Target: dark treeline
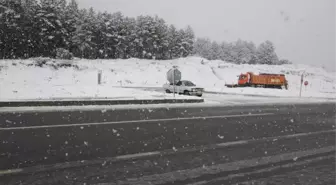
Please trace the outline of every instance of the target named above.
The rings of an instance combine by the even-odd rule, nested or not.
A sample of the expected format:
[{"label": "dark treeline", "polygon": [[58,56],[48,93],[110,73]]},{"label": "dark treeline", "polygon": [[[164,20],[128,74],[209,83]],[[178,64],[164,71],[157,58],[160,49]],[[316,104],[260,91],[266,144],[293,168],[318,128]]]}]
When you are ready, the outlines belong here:
[{"label": "dark treeline", "polygon": [[111,59],[120,58],[128,58],[132,57],[154,59],[168,59],[188,56],[191,53],[194,40],[194,35],[193,31],[189,26],[185,29],[177,29],[172,25],[167,25],[164,20],[158,17],[144,16],[139,16],[136,18],[125,17],[119,12],[111,14],[106,12],[96,12],[92,9],[79,9],[77,2],[73,0],[68,3],[66,0],[0,0],[0,58],[18,58],[43,57],[56,57],[59,53],[63,54],[68,52],[72,54],[76,57],[93,59],[100,58],[107,58]]},{"label": "dark treeline", "polygon": [[135,18],[125,16],[120,13],[97,12],[93,9],[80,9],[77,4],[76,0],[66,1],[68,0],[0,0],[0,58],[13,59],[39,57],[48,57],[69,59],[73,57],[92,59],[142,58],[149,59],[171,59],[193,55],[198,55],[207,59],[219,59],[234,63],[247,63],[254,64],[258,63],[269,64],[277,64],[288,63],[288,60],[279,60],[274,50],[274,46],[271,42],[267,41],[256,48],[255,43],[238,40],[236,43],[228,43],[224,42],[220,44],[209,40],[200,38],[196,40],[192,28],[188,26],[184,29],[178,29],[172,25],[166,24],[164,20],[156,16],[139,16]]},{"label": "dark treeline", "polygon": [[210,60],[221,60],[233,63],[240,64],[267,64],[271,65],[276,64],[276,65],[287,64],[291,63],[288,60],[282,59],[280,61],[275,51],[275,48],[272,42],[268,41],[263,42],[257,47],[253,42],[249,42],[241,40],[236,41],[231,43],[225,42],[219,43],[215,41],[210,41],[212,40],[202,38],[198,38],[194,43],[194,47],[193,54],[203,57]]}]

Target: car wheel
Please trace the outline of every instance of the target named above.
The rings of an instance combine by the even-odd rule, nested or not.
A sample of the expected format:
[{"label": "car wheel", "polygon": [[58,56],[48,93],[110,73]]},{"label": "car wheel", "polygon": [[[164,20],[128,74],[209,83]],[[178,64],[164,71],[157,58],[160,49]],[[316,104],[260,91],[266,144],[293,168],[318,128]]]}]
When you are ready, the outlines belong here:
[{"label": "car wheel", "polygon": [[190,95],[189,91],[184,91],[184,95]]},{"label": "car wheel", "polygon": [[172,92],[168,89],[166,89],[166,93],[170,93]]},{"label": "car wheel", "polygon": [[202,94],[196,96],[201,97],[202,97]]}]

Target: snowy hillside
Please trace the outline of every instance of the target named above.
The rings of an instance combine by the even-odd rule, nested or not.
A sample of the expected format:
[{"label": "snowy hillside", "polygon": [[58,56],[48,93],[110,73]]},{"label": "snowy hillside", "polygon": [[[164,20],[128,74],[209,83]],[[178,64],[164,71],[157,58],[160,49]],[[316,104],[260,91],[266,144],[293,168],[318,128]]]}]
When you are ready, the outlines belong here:
[{"label": "snowy hillside", "polygon": [[[300,76],[304,70],[306,75],[305,80],[309,81],[309,85],[303,89],[303,97],[336,97],[336,80],[333,73],[329,73],[320,68],[311,67],[306,65],[284,65],[280,66],[258,65],[237,65],[220,61],[208,61],[204,59],[196,57],[190,57],[176,60],[161,61],[133,59],[123,60],[89,60],[59,61],[49,60],[46,64],[41,67],[36,65],[36,59],[24,60],[1,60],[0,63],[0,99],[7,99],[25,98],[72,97],[108,97],[113,93],[121,93],[117,96],[123,97],[124,92],[120,91],[117,92],[112,89],[120,86],[145,87],[161,87],[166,81],[166,73],[172,66],[176,65],[181,70],[183,79],[190,80],[209,91],[223,92],[237,94],[255,94],[275,96],[287,96],[289,97],[298,96],[300,84]],[[259,73],[285,73],[289,83],[289,90],[268,89],[258,88],[239,88],[231,89],[224,86],[225,83],[237,83],[237,75],[248,71]],[[97,86],[97,72],[102,69],[103,77],[103,85]]]}]

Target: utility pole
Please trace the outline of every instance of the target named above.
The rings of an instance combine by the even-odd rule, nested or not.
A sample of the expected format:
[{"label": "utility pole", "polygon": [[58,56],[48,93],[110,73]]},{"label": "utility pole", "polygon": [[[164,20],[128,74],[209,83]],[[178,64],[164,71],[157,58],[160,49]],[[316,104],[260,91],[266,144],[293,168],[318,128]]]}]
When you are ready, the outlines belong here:
[{"label": "utility pole", "polygon": [[175,99],[175,69],[174,67],[173,74],[173,95]]}]

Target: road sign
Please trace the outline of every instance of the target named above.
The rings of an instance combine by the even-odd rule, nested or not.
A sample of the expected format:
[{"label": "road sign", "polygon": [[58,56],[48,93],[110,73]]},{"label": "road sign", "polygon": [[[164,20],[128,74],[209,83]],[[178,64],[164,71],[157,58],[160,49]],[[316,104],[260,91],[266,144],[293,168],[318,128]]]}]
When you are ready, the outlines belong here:
[{"label": "road sign", "polygon": [[181,73],[177,68],[174,68],[170,69],[167,73],[167,79],[170,83],[174,83],[174,84],[179,81],[181,80]]},{"label": "road sign", "polygon": [[306,87],[308,85],[308,81],[305,81],[304,84]]},{"label": "road sign", "polygon": [[172,83],[173,85],[173,94],[175,98],[175,84],[179,81],[181,80],[181,76],[182,76],[180,71],[177,68],[177,66],[173,66],[173,68],[168,71],[167,74],[167,79],[171,85]]}]

